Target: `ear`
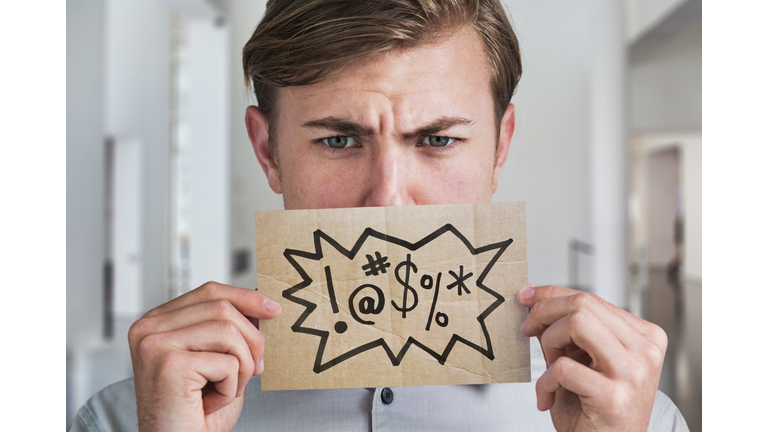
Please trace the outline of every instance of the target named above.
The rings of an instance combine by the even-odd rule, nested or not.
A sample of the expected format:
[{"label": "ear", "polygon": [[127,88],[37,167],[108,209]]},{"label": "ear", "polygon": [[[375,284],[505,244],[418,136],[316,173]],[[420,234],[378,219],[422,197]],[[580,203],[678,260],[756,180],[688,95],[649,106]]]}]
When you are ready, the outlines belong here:
[{"label": "ear", "polygon": [[267,118],[261,110],[254,106],[249,106],[246,111],[245,120],[248,135],[257,158],[263,170],[266,175],[270,186],[273,191],[278,194],[282,193],[282,188],[276,158],[271,149],[269,143],[269,130]]},{"label": "ear", "polygon": [[515,127],[515,109],[514,104],[509,104],[501,121],[500,127],[498,144],[496,154],[496,158],[493,176],[493,192],[495,193],[497,189],[499,173],[505,162],[509,149],[512,137]]}]

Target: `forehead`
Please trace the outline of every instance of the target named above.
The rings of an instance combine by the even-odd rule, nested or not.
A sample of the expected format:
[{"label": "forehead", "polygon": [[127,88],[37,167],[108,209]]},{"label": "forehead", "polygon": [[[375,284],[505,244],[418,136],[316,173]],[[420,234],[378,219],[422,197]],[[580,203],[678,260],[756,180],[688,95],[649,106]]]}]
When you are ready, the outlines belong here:
[{"label": "forehead", "polygon": [[388,51],[364,62],[349,65],[327,79],[323,84],[330,85],[366,84],[384,93],[391,93],[401,90],[419,91],[429,87],[429,81],[438,78],[447,78],[440,75],[451,76],[478,87],[487,86],[489,81],[485,56],[481,40],[475,32],[469,29],[462,28],[454,32],[448,33],[410,49]]},{"label": "forehead", "polygon": [[356,118],[362,121],[366,113],[372,110],[380,113],[388,110],[394,117],[395,126],[400,129],[409,129],[414,122],[423,121],[435,110],[446,116],[467,115],[470,111],[479,116],[493,109],[491,93],[489,68],[482,41],[474,30],[462,28],[413,48],[387,52],[368,60],[349,65],[320,82],[306,86],[280,88],[278,101],[281,120],[294,121],[321,116],[331,115]]}]

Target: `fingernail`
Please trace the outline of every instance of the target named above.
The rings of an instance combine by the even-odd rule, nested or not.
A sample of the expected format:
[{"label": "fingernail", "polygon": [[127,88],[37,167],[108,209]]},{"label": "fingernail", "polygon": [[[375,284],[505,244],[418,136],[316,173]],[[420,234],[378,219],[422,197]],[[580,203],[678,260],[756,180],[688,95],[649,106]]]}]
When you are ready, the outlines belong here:
[{"label": "fingernail", "polygon": [[528,287],[531,288],[532,288],[536,285],[529,283],[528,283]]},{"label": "fingernail", "polygon": [[520,328],[521,333],[525,334],[527,329],[527,320],[524,320]]},{"label": "fingernail", "polygon": [[260,362],[258,367],[258,371],[257,375],[259,375],[263,372],[264,366],[264,364],[263,357]]},{"label": "fingernail", "polygon": [[279,304],[271,300],[265,298],[264,302],[264,306],[268,311],[272,312],[276,311],[279,307]]},{"label": "fingernail", "polygon": [[534,289],[530,286],[525,288],[520,292],[520,298],[523,300],[528,300],[532,298],[534,293]]},{"label": "fingernail", "polygon": [[237,397],[241,397],[245,390],[245,386],[244,386],[240,388],[239,388],[237,393],[236,396]]}]

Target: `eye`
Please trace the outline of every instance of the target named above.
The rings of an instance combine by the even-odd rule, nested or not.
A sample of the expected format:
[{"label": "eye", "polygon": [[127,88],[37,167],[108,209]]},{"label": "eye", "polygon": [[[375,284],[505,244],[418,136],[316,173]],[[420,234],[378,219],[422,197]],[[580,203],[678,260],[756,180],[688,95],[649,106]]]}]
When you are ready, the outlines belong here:
[{"label": "eye", "polygon": [[450,137],[442,136],[437,136],[432,135],[425,137],[421,144],[423,145],[427,145],[435,147],[443,147],[455,141],[455,139]]},{"label": "eye", "polygon": [[322,139],[322,142],[329,146],[329,147],[338,149],[343,148],[350,147],[356,145],[356,141],[354,138],[347,136],[333,136],[335,137],[330,137]]}]

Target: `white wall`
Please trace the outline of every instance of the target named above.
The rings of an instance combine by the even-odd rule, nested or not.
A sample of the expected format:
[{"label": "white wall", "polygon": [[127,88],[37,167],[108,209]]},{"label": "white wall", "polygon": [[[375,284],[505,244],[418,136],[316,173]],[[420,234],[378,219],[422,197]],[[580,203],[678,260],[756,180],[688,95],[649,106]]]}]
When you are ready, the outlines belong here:
[{"label": "white wall", "polygon": [[283,210],[282,195],[277,195],[269,188],[266,179],[253,151],[246,132],[244,119],[247,106],[256,104],[255,95],[245,90],[242,68],[242,51],[264,13],[266,1],[240,0],[230,0],[227,15],[231,27],[230,66],[231,79],[230,106],[230,134],[231,138],[230,161],[231,176],[230,185],[231,197],[230,262],[236,250],[244,250],[249,254],[250,262],[249,269],[241,274],[232,276],[231,283],[237,286],[252,288],[256,287],[255,223],[254,212],[266,210]]},{"label": "white wall", "polygon": [[71,0],[66,5],[67,16],[66,109],[66,192],[67,196],[66,217],[66,287],[67,293],[66,314],[67,378],[66,392],[67,396],[66,409],[67,425],[83,400],[81,380],[77,378],[78,365],[73,354],[79,347],[97,345],[102,339],[104,320],[103,272],[106,255],[105,190],[105,150],[103,117],[104,101],[104,47],[105,27],[104,22],[105,6],[103,1]]},{"label": "white wall", "polygon": [[216,27],[212,19],[190,21],[188,25],[188,64],[190,87],[189,99],[190,178],[189,191],[190,197],[190,280],[192,289],[210,280],[228,284],[230,263],[229,244],[229,126],[230,122],[229,99],[229,64],[227,56],[229,45],[229,30],[227,26]]},{"label": "white wall", "polygon": [[497,202],[527,201],[527,216],[529,279],[532,283],[565,285],[568,281],[567,245],[570,238],[591,241],[589,214],[590,205],[589,92],[590,57],[587,49],[589,38],[589,13],[580,3],[568,1],[534,2],[522,0],[506,1],[522,52],[523,73],[516,95],[511,98],[516,107],[516,129],[508,157],[500,176],[498,189],[493,199]]},{"label": "white wall", "polygon": [[105,189],[104,181],[105,153],[103,118],[104,7],[104,3],[100,1],[72,0],[67,3],[67,135],[66,186],[67,194],[66,219],[67,233],[67,264],[66,281],[68,298],[66,320],[67,348],[79,344],[91,343],[100,339],[103,327],[103,267],[105,256],[105,228],[104,211]]},{"label": "white wall", "polygon": [[[111,383],[132,375],[126,336],[130,324],[144,312],[168,300],[170,190],[169,186],[169,136],[171,52],[171,0],[109,0],[90,2],[76,0],[67,3],[67,111],[67,422],[90,395]],[[213,26],[212,16],[206,21],[189,25],[191,80],[200,86],[191,94],[189,103],[193,137],[192,169],[197,173],[192,182],[192,235],[196,236],[198,248],[192,252],[195,265],[191,276],[201,283],[211,279],[226,280],[228,267],[228,96],[227,31]],[[111,135],[121,142],[136,142],[140,147],[139,168],[140,226],[140,304],[136,307],[117,306],[125,313],[116,317],[113,341],[102,339],[102,266],[107,254],[105,242],[105,139]],[[194,8],[190,1],[184,0],[184,5]]]},{"label": "white wall", "polygon": [[629,64],[628,77],[630,88],[630,126],[633,131],[654,130],[701,130],[702,126],[702,22],[701,17],[657,47],[639,58],[632,58]]},{"label": "white wall", "polygon": [[624,216],[624,120],[623,116],[624,74],[622,5],[605,1],[574,2],[566,1],[534,2],[507,0],[507,4],[520,43],[523,60],[523,74],[517,94],[512,101],[516,104],[517,127],[494,201],[527,201],[529,278],[532,283],[568,285],[567,243],[574,238],[595,245],[595,257],[581,257],[593,261],[593,272],[579,284],[588,284],[599,294],[620,305],[624,302],[623,220]]},{"label": "white wall", "polygon": [[167,281],[169,253],[168,228],[169,201],[168,182],[168,160],[170,77],[170,52],[169,39],[170,13],[168,7],[157,0],[108,0],[106,14],[106,84],[105,125],[106,133],[120,139],[137,139],[143,147],[143,174],[142,194],[144,198],[142,243],[143,249],[139,258],[143,273],[142,288],[142,304],[146,311],[166,301],[168,296]]},{"label": "white wall", "polygon": [[627,138],[625,116],[625,56],[626,50],[623,40],[623,4],[614,0],[592,0],[591,37],[589,47],[591,56],[590,83],[590,117],[591,231],[595,257],[593,262],[594,282],[593,292],[611,303],[623,308],[627,308],[626,283],[627,270],[626,259],[626,231],[627,162],[626,158]]},{"label": "white wall", "polygon": [[627,40],[635,40],[650,30],[674,10],[683,4],[688,0],[626,0],[627,11],[626,16],[626,27],[625,36]]}]

